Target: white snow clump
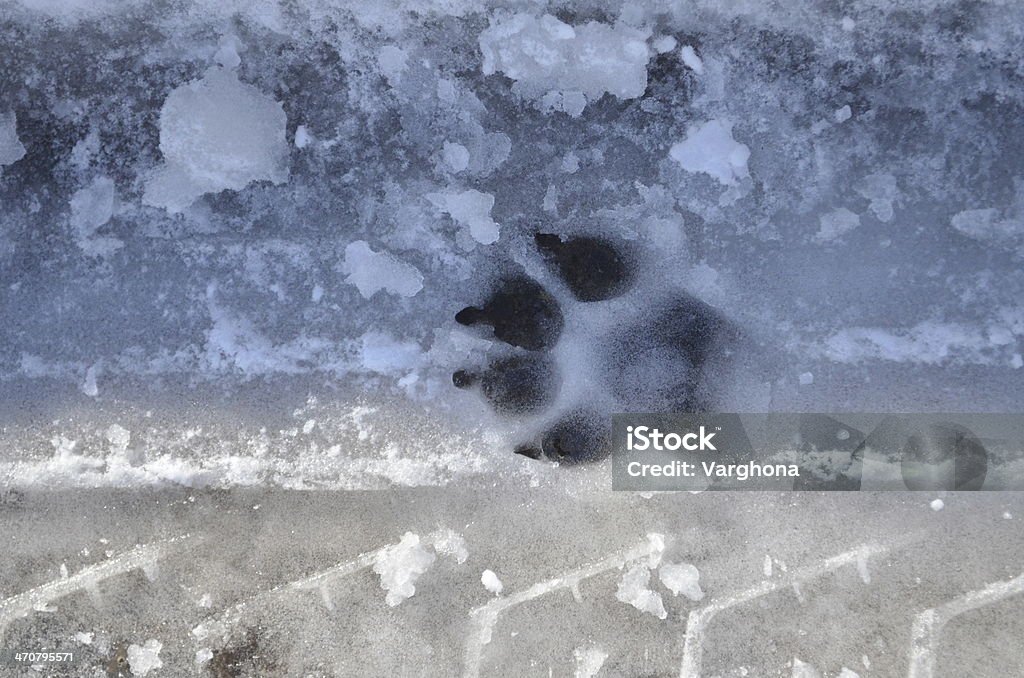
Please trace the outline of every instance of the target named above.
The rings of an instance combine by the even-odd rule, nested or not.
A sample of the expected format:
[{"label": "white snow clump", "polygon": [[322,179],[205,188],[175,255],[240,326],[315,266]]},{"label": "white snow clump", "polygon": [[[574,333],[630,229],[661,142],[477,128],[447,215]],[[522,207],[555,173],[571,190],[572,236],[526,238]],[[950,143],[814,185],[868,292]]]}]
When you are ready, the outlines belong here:
[{"label": "white snow clump", "polygon": [[350,243],[345,250],[345,258],[342,269],[347,275],[346,282],[355,285],[364,298],[369,299],[377,292],[383,290],[404,297],[415,296],[423,287],[423,277],[417,268],[386,252],[374,252],[367,242],[360,240]]},{"label": "white snow clump", "polygon": [[372,570],[379,575],[381,587],[387,591],[386,601],[389,606],[394,607],[415,594],[415,581],[430,568],[436,559],[436,555],[422,545],[419,536],[408,531],[396,545],[387,548],[378,555]]},{"label": "white snow clump", "polygon": [[751,152],[746,145],[738,142],[732,136],[732,122],[717,119],[693,126],[688,129],[686,139],[673,145],[670,150],[670,157],[681,165],[684,170],[693,173],[701,172],[709,175],[725,186],[735,186],[749,175],[747,163]]},{"label": "white snow clump", "polygon": [[163,663],[158,656],[162,648],[162,643],[154,639],[150,639],[143,645],[131,644],[127,649],[127,660],[132,674],[136,676],[145,676],[152,670],[158,669],[162,667]]}]

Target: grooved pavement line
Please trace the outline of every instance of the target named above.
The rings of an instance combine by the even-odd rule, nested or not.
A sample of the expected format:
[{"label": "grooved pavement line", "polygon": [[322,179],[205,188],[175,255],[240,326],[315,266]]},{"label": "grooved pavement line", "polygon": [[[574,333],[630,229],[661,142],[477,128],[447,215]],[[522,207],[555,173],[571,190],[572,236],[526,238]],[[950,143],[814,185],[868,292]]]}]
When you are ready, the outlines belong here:
[{"label": "grooved pavement line", "polygon": [[101,563],[88,566],[73,575],[46,583],[17,595],[0,601],[0,639],[2,639],[9,624],[16,619],[26,616],[36,608],[44,606],[66,595],[84,590],[94,593],[99,583],[105,580],[136,569],[142,569],[148,578],[152,580],[155,573],[156,562],[167,554],[172,544],[182,544],[193,538],[188,534],[148,544],[141,545]]},{"label": "grooved pavement line", "polygon": [[690,612],[688,616],[680,678],[700,678],[706,627],[713,617],[719,612],[769,594],[789,586],[797,587],[799,584],[853,563],[863,563],[867,558],[887,552],[890,547],[871,544],[864,544],[859,547],[797,570],[787,577],[763,582],[742,592],[717,598],[705,607]]},{"label": "grooved pavement line", "polygon": [[492,630],[502,612],[522,603],[532,600],[557,590],[569,588],[575,597],[579,598],[578,585],[584,580],[606,571],[621,568],[628,563],[661,553],[664,549],[664,538],[661,534],[652,533],[647,535],[646,541],[636,546],[610,555],[593,564],[576,569],[557,577],[535,584],[524,590],[505,597],[497,598],[471,611],[470,616],[478,626],[470,630],[467,643],[464,674],[464,678],[478,678],[484,645],[490,643]]},{"label": "grooved pavement line", "polygon": [[934,678],[935,653],[939,637],[946,623],[958,616],[972,610],[992,604],[1009,597],[1024,592],[1024,573],[1014,579],[992,583],[981,589],[969,592],[938,607],[925,610],[916,616],[912,628],[908,678]]}]

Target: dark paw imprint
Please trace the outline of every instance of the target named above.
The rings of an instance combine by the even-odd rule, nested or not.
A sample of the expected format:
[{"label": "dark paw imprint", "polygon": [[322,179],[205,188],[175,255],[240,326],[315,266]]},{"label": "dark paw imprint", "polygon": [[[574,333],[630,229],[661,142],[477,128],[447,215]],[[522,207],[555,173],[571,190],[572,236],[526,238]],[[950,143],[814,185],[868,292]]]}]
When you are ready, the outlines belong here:
[{"label": "dark paw imprint", "polygon": [[[576,402],[552,412],[564,379],[573,376],[562,374],[550,354],[566,327],[560,303],[541,284],[522,273],[499,279],[493,291],[480,306],[469,306],[456,313],[455,320],[465,326],[489,326],[495,338],[516,349],[511,356],[496,358],[483,371],[458,370],[452,375],[455,387],[477,389],[499,414],[516,417],[543,415],[549,423],[536,438],[515,448],[516,454],[573,465],[600,460],[609,454],[609,415],[616,411],[707,411],[713,400],[704,375],[708,364],[730,353],[730,346],[739,335],[734,326],[712,307],[682,292],[642,310],[646,322],[640,328],[627,324],[596,339],[598,393],[590,393],[585,402]],[[605,239],[585,236],[565,237],[539,232],[535,237],[536,247],[550,270],[576,301],[586,304],[619,298],[635,287],[635,264],[624,247]]]}]

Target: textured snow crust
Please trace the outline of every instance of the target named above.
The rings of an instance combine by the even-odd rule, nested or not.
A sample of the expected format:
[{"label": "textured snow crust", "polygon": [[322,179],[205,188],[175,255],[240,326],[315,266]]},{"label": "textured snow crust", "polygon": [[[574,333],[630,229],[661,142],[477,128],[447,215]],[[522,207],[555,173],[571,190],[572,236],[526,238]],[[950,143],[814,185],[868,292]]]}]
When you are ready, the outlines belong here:
[{"label": "textured snow crust", "polygon": [[[571,406],[610,407],[654,397],[667,366],[655,352],[620,380],[629,397],[611,396],[596,377],[615,348],[601,343],[613,328],[642,329],[671,295],[686,292],[713,306],[765,347],[757,373],[715,376],[735,410],[1020,410],[1024,340],[1024,87],[1024,8],[1018,4],[945,2],[765,3],[556,2],[540,7],[471,1],[252,3],[203,2],[178,5],[20,0],[5,7],[0,65],[0,374],[9,444],[0,455],[0,474],[14,484],[357,487],[441,484],[500,469],[530,483],[545,482],[547,471],[506,455],[511,444],[537,433]],[[475,393],[452,389],[453,370],[480,367],[505,354],[498,342],[454,323],[457,310],[480,302],[497,276],[524,271],[540,281],[564,309],[567,331],[552,355],[567,378],[553,409],[523,422],[493,415]],[[621,299],[582,305],[540,264],[532,243],[535,231],[603,236],[628,245],[637,258],[637,286]],[[125,447],[105,435],[114,425],[132,433]]]}]

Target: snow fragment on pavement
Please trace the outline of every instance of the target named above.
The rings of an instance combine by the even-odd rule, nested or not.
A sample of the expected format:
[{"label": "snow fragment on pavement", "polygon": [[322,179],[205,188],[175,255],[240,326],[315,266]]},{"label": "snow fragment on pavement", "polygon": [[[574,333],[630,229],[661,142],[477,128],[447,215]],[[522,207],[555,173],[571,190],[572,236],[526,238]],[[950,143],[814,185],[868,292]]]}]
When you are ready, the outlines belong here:
[{"label": "snow fragment on pavement", "polygon": [[686,563],[671,563],[665,562],[659,569],[659,577],[662,583],[676,596],[682,594],[694,602],[703,599],[704,595],[699,583],[699,571],[694,565]]},{"label": "snow fragment on pavement", "polygon": [[387,605],[394,607],[415,594],[415,581],[430,568],[436,559],[436,555],[423,546],[418,535],[407,531],[397,545],[386,548],[378,555],[372,569],[380,576],[380,586],[387,591],[386,598]]},{"label": "snow fragment on pavement", "polygon": [[576,648],[574,651],[575,667],[574,678],[594,678],[599,672],[608,657],[608,653],[597,647],[592,646],[587,648]]},{"label": "snow fragment on pavement", "polygon": [[841,671],[838,678],[860,678],[859,674],[850,669],[846,667],[842,667]]},{"label": "snow fragment on pavement", "polygon": [[944,503],[942,499],[935,499],[930,503],[930,507],[932,510],[937,512],[942,510],[944,507]]},{"label": "snow fragment on pavement", "polygon": [[711,120],[702,124],[691,126],[688,130],[686,139],[673,145],[670,150],[670,157],[681,165],[684,170],[693,173],[706,173],[724,185],[735,186],[742,180],[750,177],[747,164],[750,154],[749,147],[735,140],[732,135],[733,123],[722,120]]},{"label": "snow fragment on pavement", "polygon": [[436,553],[441,555],[454,557],[457,563],[464,563],[468,558],[469,553],[464,537],[460,534],[450,529],[443,529],[434,534],[433,541],[433,547]]},{"label": "snow fragment on pavement", "polygon": [[660,594],[650,589],[649,584],[651,572],[644,563],[634,565],[627,570],[620,581],[615,597],[620,601],[631,605],[640,611],[649,613],[660,619],[667,619],[667,614]]},{"label": "snow fragment on pavement", "polygon": [[431,193],[426,196],[435,207],[450,215],[452,219],[461,225],[467,227],[472,238],[479,243],[486,245],[492,244],[499,239],[500,227],[491,217],[491,211],[495,201],[493,195],[471,189],[463,192]]},{"label": "snow fragment on pavement", "polygon": [[134,644],[129,645],[127,649],[127,660],[133,676],[145,676],[151,671],[162,667],[163,663],[158,656],[162,648],[162,643],[154,639],[150,639],[141,646]]},{"label": "snow fragment on pavement", "polygon": [[160,149],[165,162],[150,178],[144,190],[143,203],[180,213],[204,193],[216,193],[227,189],[240,190],[255,181],[268,180],[275,184],[285,183],[289,175],[288,163],[289,149],[285,137],[286,115],[281,105],[251,85],[239,81],[234,72],[221,68],[210,68],[203,78],[178,87],[169,94],[160,112]]},{"label": "snow fragment on pavement", "polygon": [[26,150],[17,135],[16,114],[12,111],[7,113],[0,113],[0,166],[10,165],[19,160],[26,154]]},{"label": "snow fragment on pavement", "polygon": [[91,645],[93,642],[95,634],[91,632],[78,632],[74,634],[74,639],[78,642],[85,645]]},{"label": "snow fragment on pavement", "polygon": [[106,177],[99,177],[90,184],[75,192],[70,201],[71,216],[70,223],[73,229],[76,243],[87,255],[100,256],[111,253],[123,246],[123,242],[116,238],[97,236],[96,231],[109,222],[113,214],[115,195],[114,181]]},{"label": "snow fragment on pavement", "polygon": [[575,117],[580,115],[587,104],[609,93],[621,99],[630,99],[641,96],[647,87],[647,63],[651,54],[646,42],[650,33],[621,24],[609,25],[593,21],[577,26],[569,25],[550,15],[537,17],[524,13],[518,13],[510,17],[493,22],[479,37],[485,75],[501,72],[514,81],[513,90],[516,94],[535,101],[544,112],[561,111]]},{"label": "snow fragment on pavement", "polygon": [[415,267],[386,252],[374,252],[367,242],[360,240],[349,244],[345,250],[345,258],[342,271],[347,274],[346,282],[355,285],[364,298],[369,299],[378,291],[383,290],[400,296],[411,297],[418,293],[423,288],[423,276]]},{"label": "snow fragment on pavement", "polygon": [[488,591],[496,595],[500,594],[504,588],[502,583],[495,573],[489,569],[485,569],[482,573],[481,578],[481,582]]}]

